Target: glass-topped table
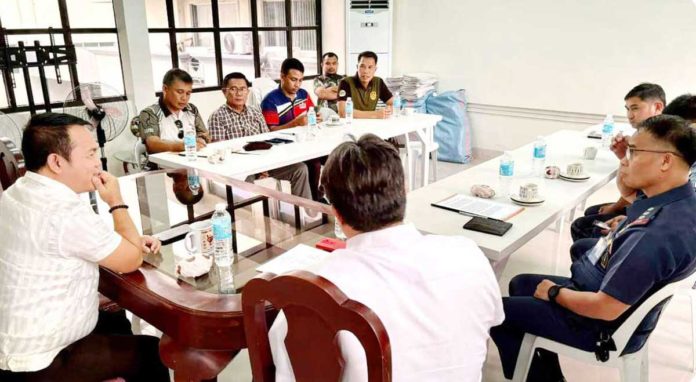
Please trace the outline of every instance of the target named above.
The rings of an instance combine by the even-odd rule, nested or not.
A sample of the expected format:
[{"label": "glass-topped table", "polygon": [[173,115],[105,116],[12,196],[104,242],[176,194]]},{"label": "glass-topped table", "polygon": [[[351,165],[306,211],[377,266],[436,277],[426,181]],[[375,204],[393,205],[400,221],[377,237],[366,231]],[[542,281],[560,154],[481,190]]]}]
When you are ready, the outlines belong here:
[{"label": "glass-topped table", "polygon": [[[191,256],[182,244],[186,230],[182,230],[171,242],[166,242],[159,253],[146,255],[140,270],[127,274],[120,274],[104,269],[100,270],[100,292],[163,332],[160,348],[160,354],[164,363],[174,370],[176,380],[202,380],[214,378],[245,344],[240,293],[247,281],[259,274],[256,268],[299,244],[313,246],[322,239],[334,236],[334,225],[329,206],[279,191],[279,182],[272,178],[258,180],[254,184],[201,171],[185,170],[162,170],[131,175],[119,178],[124,202],[129,205],[128,211],[136,226],[143,234],[158,235],[181,226],[210,219],[217,203],[227,203],[232,220],[233,249],[236,255],[232,268],[234,284],[234,294],[222,294],[218,292],[218,279],[215,265],[211,264],[208,272],[196,277],[184,277],[179,267]],[[109,221],[108,206],[99,201],[98,210]],[[277,313],[269,306],[268,315],[273,316]]]}]

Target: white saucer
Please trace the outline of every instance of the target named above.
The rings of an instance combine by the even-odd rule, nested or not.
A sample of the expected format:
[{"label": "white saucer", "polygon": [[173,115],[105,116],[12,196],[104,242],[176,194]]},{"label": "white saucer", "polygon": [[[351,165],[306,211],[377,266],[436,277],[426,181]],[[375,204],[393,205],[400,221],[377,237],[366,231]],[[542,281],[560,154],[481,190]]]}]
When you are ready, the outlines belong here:
[{"label": "white saucer", "polygon": [[329,122],[331,121],[326,121],[325,124],[328,127],[338,127],[343,126],[343,122],[341,121],[335,123]]},{"label": "white saucer", "polygon": [[588,180],[590,177],[590,175],[586,174],[587,173],[583,174],[574,176],[569,175],[566,173],[560,173],[559,176],[561,179],[572,182],[582,182]]},{"label": "white saucer", "polygon": [[542,196],[537,196],[537,199],[531,200],[524,200],[520,198],[518,194],[510,194],[509,196],[512,201],[517,204],[519,204],[525,206],[534,206],[542,204],[545,200]]}]

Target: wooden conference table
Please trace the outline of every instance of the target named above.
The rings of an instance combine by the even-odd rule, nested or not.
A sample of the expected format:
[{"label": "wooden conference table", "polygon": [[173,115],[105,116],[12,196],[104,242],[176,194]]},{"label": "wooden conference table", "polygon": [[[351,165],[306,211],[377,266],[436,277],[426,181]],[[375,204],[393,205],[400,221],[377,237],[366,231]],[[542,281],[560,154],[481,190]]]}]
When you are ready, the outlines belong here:
[{"label": "wooden conference table", "polygon": [[[228,185],[249,195],[251,199],[259,196],[260,202],[236,209],[233,229],[238,245],[238,259],[233,265],[235,294],[219,294],[217,276],[214,266],[210,273],[197,277],[184,277],[177,274],[177,267],[186,261],[174,255],[184,254],[183,239],[164,246],[158,255],[148,254],[140,270],[127,274],[120,274],[101,268],[99,291],[106,296],[163,332],[160,344],[160,355],[164,363],[173,370],[177,381],[213,380],[237,353],[246,346],[240,293],[247,281],[259,274],[255,268],[301,243],[312,246],[325,237],[333,237],[334,223],[323,223],[320,213],[313,220],[306,217],[302,229],[297,229],[292,218],[275,213],[272,206],[278,202],[310,208],[326,213],[330,212],[327,206],[252,184],[199,171],[198,175],[203,188],[203,197],[192,205],[196,221],[208,219],[216,203],[225,202],[225,191],[215,195],[213,188],[225,189],[219,184]],[[196,200],[189,191],[185,170],[163,170],[126,176],[119,179],[124,200],[130,207],[128,212],[141,232],[147,234],[159,233],[183,222],[190,222],[187,205]],[[109,208],[100,201],[99,209],[102,213]],[[208,186],[208,180],[217,181],[217,186]],[[180,177],[176,183],[169,175]],[[109,213],[104,213],[106,221],[110,221]],[[269,317],[276,313],[269,308]]]},{"label": "wooden conference table", "polygon": [[[539,206],[527,207],[520,213],[508,220],[514,226],[502,237],[463,229],[462,226],[471,218],[456,213],[432,207],[431,203],[440,201],[454,194],[460,193],[470,195],[471,186],[475,184],[486,184],[492,186],[497,192],[494,201],[512,205],[513,203],[507,195],[501,195],[498,172],[500,156],[409,193],[407,201],[406,220],[415,224],[418,229],[433,234],[466,236],[475,241],[492,263],[497,276],[501,274],[510,255],[554,222],[559,221],[558,229],[560,233],[566,228],[564,222],[568,212],[585,201],[588,197],[615,177],[620,162],[609,149],[599,149],[595,160],[582,159],[585,146],[601,146],[600,140],[586,138],[591,128],[585,131],[561,130],[546,137],[547,147],[546,165],[557,165],[564,173],[567,164],[581,162],[590,176],[589,180],[582,182],[570,182],[559,179],[547,179],[532,175],[532,163],[533,143],[526,144],[510,152],[515,161],[515,176],[510,188],[511,192],[517,192],[521,184],[533,182],[539,185],[539,191],[545,198],[545,202]],[[556,240],[556,254],[553,258],[555,269],[557,266],[557,258],[560,240]]]},{"label": "wooden conference table", "polygon": [[[169,152],[150,155],[149,160],[165,168],[187,168],[203,170],[228,177],[243,179],[247,176],[328,155],[334,148],[347,139],[348,134],[353,135],[356,139],[365,134],[372,133],[384,139],[401,136],[405,136],[408,144],[409,133],[414,133],[423,146],[431,139],[434,126],[443,118],[437,115],[414,113],[413,115],[381,120],[356,119],[350,124],[343,123],[339,126],[329,126],[324,122],[317,131],[316,138],[310,140],[306,137],[307,127],[298,127],[225,141],[212,143],[200,151],[200,155],[208,155],[222,148],[227,149],[227,160],[222,164],[211,164],[204,158],[199,158],[195,161],[188,161],[185,157]],[[242,146],[251,141],[267,140],[272,138],[281,138],[293,140],[293,143],[276,145],[269,150],[240,153]],[[410,157],[406,159],[406,169],[409,180],[412,173]],[[427,155],[423,155],[423,172],[427,171]],[[406,150],[407,156],[411,155],[410,150]],[[230,149],[238,153],[230,154]],[[301,142],[298,136],[304,136]],[[426,175],[421,179],[427,179]]]}]

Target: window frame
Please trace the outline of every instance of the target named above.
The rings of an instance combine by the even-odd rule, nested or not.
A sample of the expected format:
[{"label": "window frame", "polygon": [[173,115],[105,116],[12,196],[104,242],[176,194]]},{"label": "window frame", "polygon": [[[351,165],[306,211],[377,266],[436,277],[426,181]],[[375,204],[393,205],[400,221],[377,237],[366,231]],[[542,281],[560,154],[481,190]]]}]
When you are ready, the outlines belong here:
[{"label": "window frame", "polygon": [[[285,26],[267,27],[259,27],[258,22],[258,0],[250,0],[251,27],[220,27],[218,0],[210,0],[213,27],[177,27],[174,12],[174,0],[165,0],[168,27],[148,28],[148,37],[152,34],[168,34],[170,48],[172,68],[179,68],[179,53],[177,49],[177,33],[213,33],[213,40],[216,72],[218,80],[218,85],[197,87],[192,89],[193,93],[219,90],[226,73],[223,73],[222,50],[222,34],[232,32],[246,32],[252,34],[252,49],[255,79],[261,76],[260,37],[258,32],[275,31],[285,31],[287,46],[287,57],[292,58],[293,40],[293,32],[310,30],[316,32],[317,45],[316,54],[317,68],[317,74],[303,77],[310,80],[321,74],[321,58],[323,53],[322,40],[321,10],[322,0],[315,0],[315,26],[292,26],[292,0],[283,0],[285,5]],[[163,93],[158,89],[155,93],[158,98]]]},{"label": "window frame", "polygon": [[[111,102],[121,100],[128,100],[125,91],[125,81],[123,73],[123,60],[120,48],[120,41],[116,27],[110,28],[71,28],[70,25],[68,9],[66,0],[55,0],[58,4],[58,9],[60,14],[61,28],[22,28],[4,29],[4,36],[21,35],[47,35],[51,34],[58,35],[62,35],[64,42],[62,45],[74,47],[73,40],[73,35],[90,34],[112,34],[116,36],[116,42],[118,49],[119,59],[121,66],[121,80],[124,86],[124,94],[117,97],[102,98],[98,99],[107,102]],[[17,105],[17,98],[11,84],[11,75],[9,70],[3,69],[0,74],[3,76],[4,84],[4,90],[7,96],[8,106],[0,108],[0,112],[6,113],[31,112],[30,105]],[[52,109],[61,109],[64,105],[64,101],[56,102],[51,101],[48,105],[45,104],[42,96],[33,95],[34,107],[36,111]],[[68,68],[68,73],[73,89],[81,84],[80,83],[76,64],[66,64]],[[7,46],[5,40],[0,38],[0,46],[4,47]],[[1,20],[0,21],[0,28],[3,28]],[[51,70],[48,66],[44,68]],[[36,102],[39,98],[41,102]]]}]

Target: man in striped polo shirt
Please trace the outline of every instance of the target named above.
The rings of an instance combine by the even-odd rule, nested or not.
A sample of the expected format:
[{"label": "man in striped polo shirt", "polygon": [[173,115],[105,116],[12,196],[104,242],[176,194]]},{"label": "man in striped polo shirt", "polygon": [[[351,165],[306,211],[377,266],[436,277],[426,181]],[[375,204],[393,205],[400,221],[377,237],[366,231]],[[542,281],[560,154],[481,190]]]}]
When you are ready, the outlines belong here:
[{"label": "man in striped polo shirt", "polygon": [[[304,66],[298,59],[288,58],[281,64],[280,86],[266,95],[261,104],[262,113],[269,128],[273,131],[307,125],[307,115],[309,108],[315,106],[307,91],[301,88],[304,74]],[[303,163],[307,164],[310,189],[313,200],[320,200],[322,196],[318,188],[321,163],[326,157],[309,160]],[[317,119],[319,122],[321,116],[317,115]]]}]

